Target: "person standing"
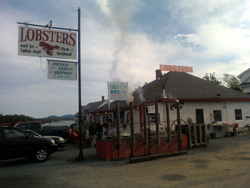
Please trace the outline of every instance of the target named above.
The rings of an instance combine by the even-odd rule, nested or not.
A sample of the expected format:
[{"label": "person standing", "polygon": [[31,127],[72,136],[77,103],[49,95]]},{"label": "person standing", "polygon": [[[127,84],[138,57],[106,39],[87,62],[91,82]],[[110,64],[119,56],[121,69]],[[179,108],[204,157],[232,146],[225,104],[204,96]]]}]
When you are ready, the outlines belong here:
[{"label": "person standing", "polygon": [[96,126],[92,124],[89,126],[89,132],[91,139],[91,143],[90,147],[93,148],[95,144],[96,140]]},{"label": "person standing", "polygon": [[97,127],[98,140],[101,140],[102,138],[103,132],[103,128],[101,124],[99,123],[101,122],[98,122]]}]

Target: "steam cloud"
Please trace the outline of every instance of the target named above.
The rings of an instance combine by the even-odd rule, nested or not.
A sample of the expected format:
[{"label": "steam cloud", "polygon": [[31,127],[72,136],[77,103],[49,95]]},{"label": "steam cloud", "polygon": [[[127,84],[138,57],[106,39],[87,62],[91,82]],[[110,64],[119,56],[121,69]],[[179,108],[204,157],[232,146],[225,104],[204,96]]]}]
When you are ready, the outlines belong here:
[{"label": "steam cloud", "polygon": [[128,10],[125,4],[123,4],[116,8],[110,15],[110,19],[112,23],[114,23],[115,27],[117,28],[118,32],[116,40],[116,47],[113,53],[113,55],[114,59],[113,59],[110,71],[110,77],[111,81],[120,81],[121,77],[121,75],[123,75],[127,73],[126,71],[129,67],[130,63],[128,61],[129,52],[131,44],[130,39],[130,35],[128,31],[130,24],[130,17],[128,11]]}]

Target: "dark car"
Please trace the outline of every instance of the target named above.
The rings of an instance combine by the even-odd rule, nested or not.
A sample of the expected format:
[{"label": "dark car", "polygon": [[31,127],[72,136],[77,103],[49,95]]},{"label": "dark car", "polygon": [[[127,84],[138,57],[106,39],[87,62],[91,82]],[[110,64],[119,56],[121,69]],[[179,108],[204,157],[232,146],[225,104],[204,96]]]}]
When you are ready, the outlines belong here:
[{"label": "dark car", "polygon": [[28,130],[22,130],[25,132],[31,135],[38,137],[50,138],[54,139],[59,148],[61,148],[65,147],[66,143],[66,141],[63,137],[57,136],[43,136],[33,131],[26,129]]},{"label": "dark car", "polygon": [[15,158],[21,158],[25,157],[26,158],[31,159],[37,162],[44,162],[48,160],[50,155],[51,154],[57,150],[57,145],[53,139],[49,138],[37,137],[30,135],[19,129],[14,127],[2,126],[0,126],[0,160],[10,159]]},{"label": "dark car", "polygon": [[23,122],[15,125],[15,127],[22,129],[28,129],[33,131],[43,136],[49,136],[51,135],[56,136],[60,136],[66,138],[66,137],[68,133],[68,126],[46,126],[39,121],[31,121],[27,122]]}]

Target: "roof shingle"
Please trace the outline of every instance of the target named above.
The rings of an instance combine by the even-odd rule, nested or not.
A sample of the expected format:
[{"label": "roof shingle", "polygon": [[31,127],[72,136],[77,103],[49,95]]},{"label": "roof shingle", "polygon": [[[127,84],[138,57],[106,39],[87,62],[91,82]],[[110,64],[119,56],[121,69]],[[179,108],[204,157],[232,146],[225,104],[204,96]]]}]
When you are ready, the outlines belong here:
[{"label": "roof shingle", "polygon": [[142,87],[135,90],[133,94],[134,98],[134,103],[137,104],[144,102],[149,102],[160,99],[164,98],[163,93],[163,87],[165,86],[166,95],[167,99],[183,99],[181,100],[189,99],[187,100],[194,99],[250,99],[250,95],[239,92],[211,82],[206,81],[202,79],[184,72],[169,72],[163,75],[161,79],[153,81],[147,84]]}]

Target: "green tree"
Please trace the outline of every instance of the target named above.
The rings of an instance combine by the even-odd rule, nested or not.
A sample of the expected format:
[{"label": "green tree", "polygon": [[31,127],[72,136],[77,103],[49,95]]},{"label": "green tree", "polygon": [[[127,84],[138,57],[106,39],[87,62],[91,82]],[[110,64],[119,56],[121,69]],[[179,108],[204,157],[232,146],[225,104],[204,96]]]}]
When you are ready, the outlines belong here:
[{"label": "green tree", "polygon": [[32,121],[36,119],[33,118],[28,116],[22,115],[16,115],[18,114],[12,115],[6,115],[0,114],[0,123],[11,123],[12,125],[16,124],[14,123],[20,121],[24,122],[27,121]]},{"label": "green tree", "polygon": [[241,87],[240,89],[240,84],[241,84],[240,80],[233,75],[232,75],[225,73],[223,76],[223,80],[226,84],[227,87],[238,91],[242,91]]},{"label": "green tree", "polygon": [[218,80],[215,76],[215,73],[210,73],[208,74],[207,72],[203,78],[204,80],[215,83],[219,85],[222,85],[222,82]]},{"label": "green tree", "polygon": [[0,114],[0,123],[4,123],[4,115],[2,114]]}]

